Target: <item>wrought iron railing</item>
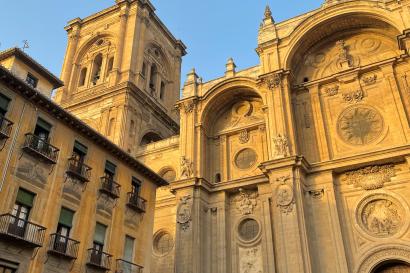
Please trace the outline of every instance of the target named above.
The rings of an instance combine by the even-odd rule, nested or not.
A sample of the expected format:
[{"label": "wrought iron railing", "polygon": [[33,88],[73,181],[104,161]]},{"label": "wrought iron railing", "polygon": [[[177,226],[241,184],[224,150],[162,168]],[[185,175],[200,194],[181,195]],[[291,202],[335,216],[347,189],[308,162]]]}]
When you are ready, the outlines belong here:
[{"label": "wrought iron railing", "polygon": [[126,261],[122,259],[117,259],[116,262],[116,269],[115,273],[143,273],[143,267],[139,265]]},{"label": "wrought iron railing", "polygon": [[4,117],[5,116],[0,115],[0,139],[2,139],[9,138],[12,130],[13,122],[12,122]]},{"label": "wrought iron railing", "polygon": [[111,261],[112,255],[109,254],[94,248],[93,248],[88,249],[87,265],[90,266],[95,267],[106,270],[110,270],[111,266]]},{"label": "wrought iron railing", "polygon": [[78,251],[80,242],[59,234],[51,234],[50,237],[49,247],[48,252],[56,255],[66,257],[72,259],[76,259],[78,255]]},{"label": "wrought iron railing", "polygon": [[74,158],[70,158],[68,161],[68,168],[66,172],[67,174],[68,175],[81,181],[82,182],[88,182],[90,181],[91,171],[93,169],[81,161]]},{"label": "wrought iron railing", "polygon": [[130,192],[127,194],[127,205],[131,208],[140,212],[145,212],[146,210],[146,200],[138,195],[140,193]]},{"label": "wrought iron railing", "polygon": [[59,152],[59,149],[50,144],[46,141],[31,133],[29,133],[24,136],[26,136],[25,141],[23,148],[24,150],[34,156],[36,156],[50,164],[56,164]]},{"label": "wrought iron railing", "polygon": [[119,198],[120,192],[120,187],[122,187],[111,178],[104,176],[105,177],[101,177],[101,185],[100,192],[108,195],[113,198]]},{"label": "wrought iron railing", "polygon": [[41,247],[44,241],[44,239],[46,228],[15,216],[11,214],[4,214],[0,216],[0,235],[5,238],[10,240],[12,242],[18,241],[21,242],[26,243],[30,246],[37,247]]}]

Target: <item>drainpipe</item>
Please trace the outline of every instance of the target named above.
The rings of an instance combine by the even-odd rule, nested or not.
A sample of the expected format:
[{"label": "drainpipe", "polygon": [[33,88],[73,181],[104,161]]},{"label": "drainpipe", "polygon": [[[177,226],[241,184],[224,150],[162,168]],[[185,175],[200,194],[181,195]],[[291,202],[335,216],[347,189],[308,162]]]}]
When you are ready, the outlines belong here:
[{"label": "drainpipe", "polygon": [[19,119],[18,123],[16,124],[17,126],[14,133],[12,141],[11,146],[7,155],[7,158],[4,167],[2,171],[2,174],[0,182],[0,192],[1,192],[6,178],[7,170],[11,161],[11,159],[18,137],[21,126],[22,121],[23,117],[26,107],[27,102],[24,102],[24,103]]}]

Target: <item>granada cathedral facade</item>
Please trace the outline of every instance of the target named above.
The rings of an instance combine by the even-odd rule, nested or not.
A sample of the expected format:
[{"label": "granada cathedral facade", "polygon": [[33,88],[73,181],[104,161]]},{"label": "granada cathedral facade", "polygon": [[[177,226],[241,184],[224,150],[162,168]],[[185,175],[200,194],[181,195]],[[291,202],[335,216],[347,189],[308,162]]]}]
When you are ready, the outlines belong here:
[{"label": "granada cathedral facade", "polygon": [[243,37],[254,40],[259,62],[256,66],[238,71],[232,58],[227,61],[225,75],[205,82],[192,70],[181,85],[180,78],[182,57],[186,54],[185,44],[175,38],[156,15],[154,6],[147,0],[116,0],[115,5],[89,17],[71,20],[67,25],[68,43],[61,78],[65,85],[56,92],[55,101],[167,180],[171,185],[157,189],[152,247],[152,262],[143,272],[165,273],[353,273],[410,272],[410,0],[328,0],[319,8],[281,22],[275,22],[269,7],[265,10],[257,37]]}]

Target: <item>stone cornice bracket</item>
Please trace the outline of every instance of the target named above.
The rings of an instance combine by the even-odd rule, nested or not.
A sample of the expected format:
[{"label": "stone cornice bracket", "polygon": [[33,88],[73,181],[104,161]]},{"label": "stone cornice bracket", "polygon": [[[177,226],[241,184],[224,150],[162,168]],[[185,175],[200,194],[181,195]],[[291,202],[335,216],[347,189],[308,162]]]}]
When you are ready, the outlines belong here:
[{"label": "stone cornice bracket", "polygon": [[405,29],[402,34],[397,37],[399,45],[399,48],[405,52],[405,54],[410,55],[410,29]]}]

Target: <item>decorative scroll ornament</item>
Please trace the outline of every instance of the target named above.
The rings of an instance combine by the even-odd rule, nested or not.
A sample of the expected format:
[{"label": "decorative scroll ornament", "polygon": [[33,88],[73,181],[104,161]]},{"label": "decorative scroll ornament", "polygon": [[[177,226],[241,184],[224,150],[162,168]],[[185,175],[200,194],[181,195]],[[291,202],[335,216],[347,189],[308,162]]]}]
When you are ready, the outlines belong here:
[{"label": "decorative scroll ornament", "polygon": [[380,166],[376,165],[374,166],[370,166],[357,170],[348,172],[342,175],[341,181],[349,185],[353,185],[356,187],[360,187],[365,190],[373,190],[378,189],[383,187],[384,183],[392,181],[391,180],[395,175],[394,165],[390,164],[388,165],[384,165]]},{"label": "decorative scroll ornament", "polygon": [[194,101],[191,101],[184,103],[184,107],[185,113],[192,113],[195,107],[195,103]]},{"label": "decorative scroll ornament", "polygon": [[390,237],[398,232],[404,224],[405,214],[404,210],[399,201],[387,194],[375,194],[365,199],[358,207],[357,214],[359,225],[369,234],[375,237]]},{"label": "decorative scroll ornament", "polygon": [[280,209],[282,213],[286,213],[287,214],[291,213],[293,210],[293,205],[295,202],[293,189],[289,184],[288,186],[287,181],[291,179],[290,178],[289,176],[283,176],[276,179],[277,182],[281,182],[277,189],[276,193],[277,205]]},{"label": "decorative scroll ornament", "polygon": [[263,271],[263,263],[262,258],[261,247],[260,245],[249,249],[245,248],[239,248],[240,263],[239,272],[240,273],[262,273]]},{"label": "decorative scroll ornament", "polygon": [[246,143],[250,140],[250,136],[248,131],[249,130],[245,129],[241,131],[239,136],[239,140],[241,144],[245,144]]},{"label": "decorative scroll ornament", "polygon": [[262,78],[262,83],[266,85],[269,90],[271,90],[271,91],[280,86],[281,82],[282,82],[281,75],[277,73],[266,76],[267,77]]},{"label": "decorative scroll ornament", "polygon": [[344,101],[348,103],[357,103],[363,100],[364,96],[364,94],[362,90],[358,90],[356,91],[342,94],[343,98]]},{"label": "decorative scroll ornament", "polygon": [[192,177],[193,173],[193,163],[188,159],[184,156],[182,156],[181,159],[181,179],[184,179]]},{"label": "decorative scroll ornament", "polygon": [[327,96],[334,96],[338,94],[339,90],[339,86],[335,86],[333,87],[332,87],[325,89],[325,92]]},{"label": "decorative scroll ornament", "polygon": [[279,134],[273,139],[274,143],[274,157],[275,159],[279,158],[283,158],[289,156],[290,154],[289,149],[289,145],[287,137],[284,135]]},{"label": "decorative scroll ornament", "polygon": [[371,76],[367,76],[362,78],[362,82],[366,85],[370,85],[375,83],[377,80],[377,75],[375,74]]},{"label": "decorative scroll ornament", "polygon": [[192,207],[192,203],[190,200],[193,198],[189,195],[180,198],[180,202],[178,206],[177,213],[177,223],[179,223],[181,227],[181,229],[185,231],[190,227],[190,223],[192,219],[191,214]]},{"label": "decorative scroll ornament", "polygon": [[242,215],[246,215],[253,214],[254,209],[257,205],[257,201],[258,193],[256,192],[246,191],[241,188],[239,190],[240,194],[237,196],[232,200],[237,203],[236,204],[237,209]]}]

